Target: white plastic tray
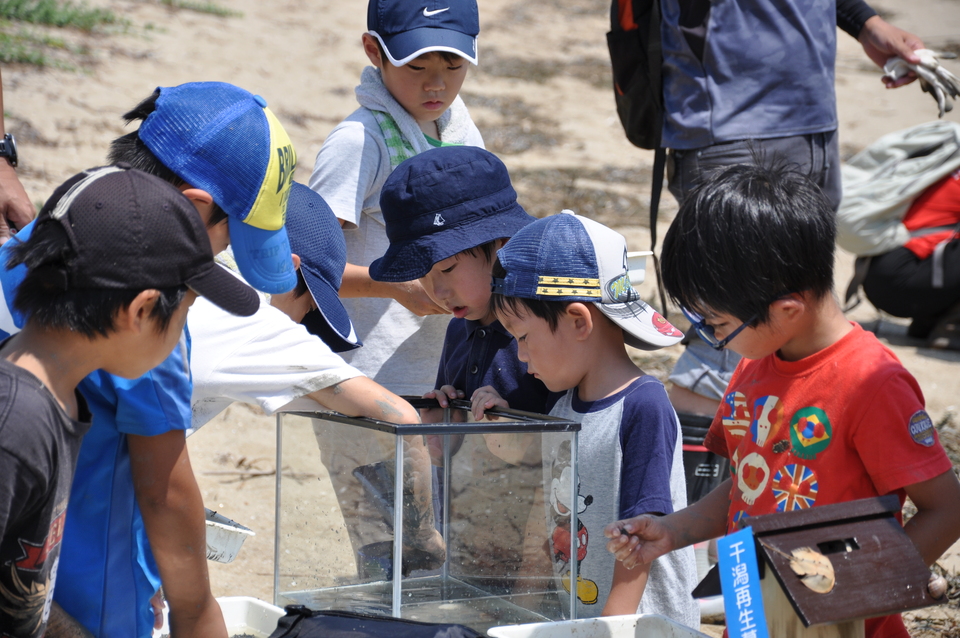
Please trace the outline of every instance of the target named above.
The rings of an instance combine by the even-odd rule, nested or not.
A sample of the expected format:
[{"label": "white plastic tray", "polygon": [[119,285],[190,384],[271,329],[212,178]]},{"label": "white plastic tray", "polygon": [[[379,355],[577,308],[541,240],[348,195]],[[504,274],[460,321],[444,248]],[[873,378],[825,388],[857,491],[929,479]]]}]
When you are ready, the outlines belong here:
[{"label": "white plastic tray", "polygon": [[641,614],[541,623],[494,627],[487,631],[489,638],[704,638],[706,635],[677,623],[664,616],[649,614]]},{"label": "white plastic tray", "polygon": [[[260,638],[269,638],[270,634],[276,629],[278,621],[285,613],[281,608],[253,597],[243,596],[235,597],[221,597],[217,599],[222,611],[229,637],[247,634]],[[153,632],[153,638],[169,638],[168,609],[165,605],[163,622],[163,626]]]}]

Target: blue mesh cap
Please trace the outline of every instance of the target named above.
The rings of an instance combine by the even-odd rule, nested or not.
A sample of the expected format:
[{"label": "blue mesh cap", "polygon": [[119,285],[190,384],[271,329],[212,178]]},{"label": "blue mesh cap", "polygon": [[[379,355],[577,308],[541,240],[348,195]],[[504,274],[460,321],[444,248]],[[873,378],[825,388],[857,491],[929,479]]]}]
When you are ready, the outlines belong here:
[{"label": "blue mesh cap", "polygon": [[476,39],[479,32],[479,14],[476,0],[425,0],[418,2],[407,0],[369,0],[367,24],[368,32],[379,40],[391,63],[395,66],[402,66],[424,53],[435,51],[449,52],[463,57],[473,64],[477,65],[477,52]]},{"label": "blue mesh cap", "polygon": [[208,192],[228,216],[231,242],[238,266],[245,279],[256,288],[269,293],[282,293],[290,290],[297,284],[283,221],[297,156],[288,135],[262,98],[233,85],[215,82],[201,82],[160,89],[155,109],[141,124],[138,136],[158,160],[191,186]]},{"label": "blue mesh cap", "polygon": [[593,220],[564,211],[559,214],[540,219],[519,231],[498,253],[500,263],[506,271],[505,278],[493,280],[493,292],[507,296],[546,301],[577,301],[594,303],[602,313],[623,329],[625,343],[643,350],[654,350],[678,343],[684,335],[641,298],[629,280],[626,242],[622,235]]},{"label": "blue mesh cap", "polygon": [[451,146],[431,149],[402,162],[388,177],[381,190],[380,205],[390,244],[384,256],[372,262],[369,267],[370,278],[378,281],[399,282],[417,279],[427,274],[436,263],[463,251],[497,239],[511,237],[520,229],[534,221],[519,204],[505,165],[493,154],[479,147],[467,146]]},{"label": "blue mesh cap", "polygon": [[359,347],[361,343],[338,294],[346,261],[346,244],[338,219],[321,196],[302,184],[294,183],[292,187],[287,212],[286,227],[293,253],[301,257],[300,271],[318,308],[306,315],[301,322],[311,333],[321,338],[334,352],[341,352]]}]

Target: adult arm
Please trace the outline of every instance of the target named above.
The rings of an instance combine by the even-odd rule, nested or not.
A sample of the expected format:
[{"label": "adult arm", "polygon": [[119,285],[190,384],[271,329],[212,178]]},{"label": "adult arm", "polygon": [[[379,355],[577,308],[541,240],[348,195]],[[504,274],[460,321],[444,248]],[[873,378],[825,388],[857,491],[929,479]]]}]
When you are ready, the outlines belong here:
[{"label": "adult arm", "polygon": [[339,293],[342,298],[388,298],[393,299],[418,316],[423,316],[437,314],[449,314],[448,310],[436,304],[426,293],[419,281],[399,282],[382,282],[373,280],[370,276],[368,267],[347,263],[344,272]]},{"label": "adult arm", "polygon": [[693,505],[663,517],[646,514],[609,524],[603,532],[608,539],[607,548],[628,570],[640,565],[648,565],[657,558],[671,551],[696,543],[723,536],[726,531],[726,518],[730,503],[731,478],[727,480]]},{"label": "adult arm", "polygon": [[[8,159],[4,158],[0,163],[0,245],[12,237],[15,232],[11,227],[11,225],[18,229],[29,223],[35,216],[36,211],[19,179],[15,170]],[[3,113],[2,76],[0,76],[0,138],[6,133]]]},{"label": "adult arm", "polygon": [[[917,49],[924,48],[923,42],[919,37],[886,22],[868,5],[862,0],[836,0],[837,26],[858,40],[861,44],[866,55],[881,69],[890,57],[898,56],[911,63],[919,63],[919,59],[913,52]],[[887,88],[894,88],[912,82],[916,76],[912,74],[896,81],[884,79]]]},{"label": "adult arm", "polygon": [[169,608],[171,635],[175,638],[226,638],[227,632],[219,606],[211,593],[206,558],[205,516],[201,494],[191,467],[183,430],[174,430],[154,436],[127,435],[134,488],[145,527],[160,574]]}]

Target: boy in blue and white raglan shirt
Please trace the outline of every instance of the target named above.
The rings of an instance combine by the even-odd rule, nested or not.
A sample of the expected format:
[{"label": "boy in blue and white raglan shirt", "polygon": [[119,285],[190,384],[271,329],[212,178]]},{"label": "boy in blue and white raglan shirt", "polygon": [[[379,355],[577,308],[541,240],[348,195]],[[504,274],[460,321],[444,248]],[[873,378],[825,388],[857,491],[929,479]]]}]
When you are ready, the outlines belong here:
[{"label": "boy in blue and white raglan shirt", "polygon": [[[547,511],[555,571],[566,589],[575,586],[579,603],[577,617],[658,612],[694,629],[699,627],[699,609],[690,594],[697,582],[692,548],[663,556],[644,570],[627,570],[605,551],[604,527],[627,511],[666,514],[687,505],[679,423],[661,382],[636,367],[623,344],[650,351],[679,342],[683,335],[643,301],[630,283],[626,263],[626,243],[621,235],[587,218],[563,213],[538,220],[520,230],[499,252],[493,275],[493,304],[500,321],[517,340],[519,359],[553,392],[565,392],[549,413],[582,423],[578,447],[577,468],[579,479],[577,503],[564,502],[570,488],[571,449],[544,436],[543,450]],[[575,507],[578,513],[578,529],[571,532],[569,511]],[[578,561],[577,583],[570,583],[570,560]],[[577,556],[570,556],[570,533],[578,535]]]},{"label": "boy in blue and white raglan shirt", "polygon": [[420,395],[433,388],[433,374],[449,318],[448,311],[432,301],[417,281],[387,282],[371,280],[367,267],[390,247],[379,202],[384,181],[401,162],[432,148],[452,145],[483,146],[482,138],[459,94],[470,64],[477,64],[476,38],[479,32],[479,14],[476,0],[413,3],[406,0],[368,0],[367,32],[362,35],[363,50],[373,66],[364,68],[355,94],[361,106],[333,129],[320,150],[308,185],[323,197],[340,221],[347,244],[347,262],[340,292],[364,348],[343,355],[346,361],[390,390],[401,395]]}]

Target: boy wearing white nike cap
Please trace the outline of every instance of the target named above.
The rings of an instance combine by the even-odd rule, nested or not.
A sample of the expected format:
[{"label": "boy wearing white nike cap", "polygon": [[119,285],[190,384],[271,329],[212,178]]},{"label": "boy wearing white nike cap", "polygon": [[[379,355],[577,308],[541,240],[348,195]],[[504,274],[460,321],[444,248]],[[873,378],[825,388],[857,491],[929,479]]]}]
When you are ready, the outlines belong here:
[{"label": "boy wearing white nike cap", "polygon": [[458,94],[470,64],[477,64],[476,39],[480,29],[477,0],[368,0],[367,32],[362,35],[363,50],[373,65],[364,69],[356,94],[361,106],[330,132],[318,154],[309,186],[323,197],[341,222],[347,246],[347,262],[340,291],[364,348],[344,355],[349,363],[397,394],[419,396],[433,388],[435,372],[448,321],[447,311],[433,302],[417,281],[396,283],[372,281],[366,268],[389,247],[379,201],[381,189],[389,174],[403,161],[434,147],[456,145],[483,146],[482,138]]}]

